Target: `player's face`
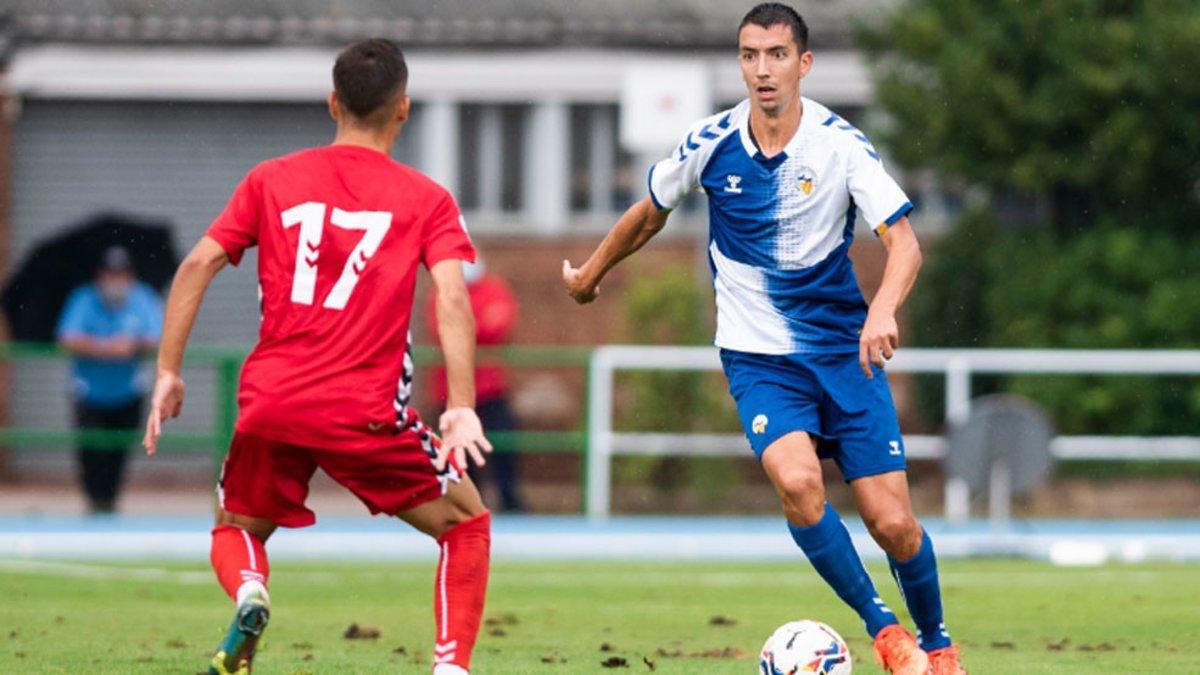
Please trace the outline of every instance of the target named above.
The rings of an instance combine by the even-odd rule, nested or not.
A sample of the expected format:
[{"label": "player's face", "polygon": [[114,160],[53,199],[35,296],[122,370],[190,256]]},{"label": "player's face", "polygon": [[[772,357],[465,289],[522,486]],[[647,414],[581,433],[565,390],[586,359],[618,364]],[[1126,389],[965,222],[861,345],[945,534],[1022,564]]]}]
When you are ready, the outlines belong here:
[{"label": "player's face", "polygon": [[796,100],[800,81],[810,70],[812,63],[812,52],[801,51],[793,37],[791,28],[783,24],[776,24],[766,28],[749,23],[739,32],[739,58],[744,81],[753,104],[768,114],[778,113]]}]

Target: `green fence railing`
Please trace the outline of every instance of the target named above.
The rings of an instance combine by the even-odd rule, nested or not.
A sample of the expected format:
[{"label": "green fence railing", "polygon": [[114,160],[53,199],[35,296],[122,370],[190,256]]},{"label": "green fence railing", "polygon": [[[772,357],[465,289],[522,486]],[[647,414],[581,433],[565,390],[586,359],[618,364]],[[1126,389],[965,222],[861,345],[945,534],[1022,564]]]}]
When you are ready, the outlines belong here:
[{"label": "green fence railing", "polygon": [[[208,450],[217,464],[229,447],[237,414],[237,385],[241,365],[248,351],[239,349],[195,346],[188,349],[184,367],[211,368],[214,372],[213,402],[213,425],[207,430],[191,430],[166,427],[160,445],[162,452]],[[14,446],[30,448],[67,448],[83,442],[116,448],[126,448],[140,441],[141,431],[17,426],[0,426],[0,446]],[[510,347],[479,349],[478,360],[482,363],[501,363],[512,368],[583,368],[586,372],[591,352],[590,347],[514,346]],[[488,433],[497,452],[525,452],[582,454],[586,452],[587,433],[583,428],[569,431],[529,430]],[[0,343],[0,363],[5,364],[16,361],[68,361],[71,356],[53,344],[27,343]],[[432,347],[417,347],[414,356],[418,365],[429,365],[440,361],[440,351]],[[585,381],[584,398],[588,388]]]}]

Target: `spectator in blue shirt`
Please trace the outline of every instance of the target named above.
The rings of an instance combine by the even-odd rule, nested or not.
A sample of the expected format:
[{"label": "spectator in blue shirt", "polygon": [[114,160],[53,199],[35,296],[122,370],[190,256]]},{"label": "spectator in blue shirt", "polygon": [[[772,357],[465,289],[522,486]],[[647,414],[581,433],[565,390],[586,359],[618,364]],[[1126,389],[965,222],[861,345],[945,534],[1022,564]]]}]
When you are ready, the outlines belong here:
[{"label": "spectator in blue shirt", "polygon": [[[156,347],[161,336],[163,311],[160,298],[153,289],[136,279],[128,252],[119,246],[106,249],[95,281],[76,288],[68,298],[57,328],[57,339],[60,346],[74,356],[73,395],[77,428],[93,430],[136,430],[141,422],[144,387],[140,372],[144,355]],[[77,454],[81,480],[93,514],[113,512],[127,458],[127,444],[98,442],[82,439]]]}]

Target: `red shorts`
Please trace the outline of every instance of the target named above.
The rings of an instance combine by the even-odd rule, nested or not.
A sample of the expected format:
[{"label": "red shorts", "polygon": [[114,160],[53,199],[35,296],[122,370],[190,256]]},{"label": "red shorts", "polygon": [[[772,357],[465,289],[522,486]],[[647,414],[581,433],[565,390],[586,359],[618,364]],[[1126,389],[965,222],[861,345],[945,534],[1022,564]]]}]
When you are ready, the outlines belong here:
[{"label": "red shorts", "polygon": [[315,514],[305,506],[310,480],[318,467],[360,499],[373,514],[384,513],[390,515],[413,508],[444,495],[450,483],[459,481],[459,473],[450,461],[441,473],[433,465],[434,449],[414,432],[406,431],[395,436],[395,442],[379,448],[325,450],[294,445],[240,432],[236,433],[222,467],[217,489],[219,504],[230,513],[265,518],[283,527],[306,527],[316,522]]}]

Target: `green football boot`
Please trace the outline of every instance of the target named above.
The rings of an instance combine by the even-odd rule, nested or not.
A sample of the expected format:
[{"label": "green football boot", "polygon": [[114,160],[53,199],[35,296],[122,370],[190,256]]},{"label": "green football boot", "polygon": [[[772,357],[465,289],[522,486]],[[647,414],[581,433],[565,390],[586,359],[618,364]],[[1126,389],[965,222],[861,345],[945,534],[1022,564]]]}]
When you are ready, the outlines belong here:
[{"label": "green football boot", "polygon": [[269,600],[264,593],[256,591],[251,593],[238,605],[236,614],[228,631],[211,663],[208,671],[208,675],[246,675],[250,673],[256,646],[268,622],[270,613]]}]

